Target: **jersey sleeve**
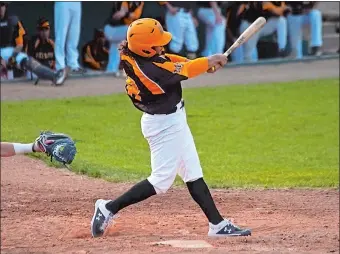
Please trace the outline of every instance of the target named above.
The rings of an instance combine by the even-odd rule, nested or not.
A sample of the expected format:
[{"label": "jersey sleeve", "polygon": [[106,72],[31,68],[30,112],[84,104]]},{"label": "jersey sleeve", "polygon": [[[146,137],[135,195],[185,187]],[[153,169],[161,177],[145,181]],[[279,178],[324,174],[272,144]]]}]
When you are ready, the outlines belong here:
[{"label": "jersey sleeve", "polygon": [[24,42],[24,36],[26,33],[24,28],[21,22],[19,20],[17,24],[18,25],[16,25],[14,34],[15,38],[14,37],[15,43],[15,45],[18,46],[23,46]]},{"label": "jersey sleeve", "polygon": [[162,63],[157,62],[153,62],[154,65],[158,67],[158,77],[154,77],[158,80],[159,85],[163,88],[165,88],[170,85],[174,84],[187,79],[192,78],[206,72],[208,69],[208,61],[207,57],[197,58],[197,59],[184,62],[171,62],[167,61]]},{"label": "jersey sleeve", "polygon": [[169,58],[172,62],[186,62],[190,60],[186,58],[178,55],[172,54],[167,54],[166,52],[165,56]]}]

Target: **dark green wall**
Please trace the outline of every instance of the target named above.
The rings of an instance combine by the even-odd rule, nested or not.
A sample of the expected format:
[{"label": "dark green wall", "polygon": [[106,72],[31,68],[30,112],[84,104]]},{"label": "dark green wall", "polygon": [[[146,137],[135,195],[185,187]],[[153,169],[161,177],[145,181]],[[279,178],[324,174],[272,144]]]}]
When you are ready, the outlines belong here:
[{"label": "dark green wall", "polygon": [[[11,2],[8,8],[10,13],[18,15],[22,21],[29,35],[30,36],[34,34],[36,22],[40,16],[48,18],[51,24],[51,37],[54,38],[54,2]],[[109,17],[112,5],[112,2],[104,2],[98,1],[96,2],[82,2],[82,13],[81,32],[79,45],[79,49],[88,41],[92,38],[94,28],[103,28],[105,20]],[[165,11],[165,7],[160,6],[157,2],[145,2],[145,6],[141,17],[148,17],[155,18],[160,16],[164,16]],[[199,28],[200,34],[200,45],[203,46],[202,27]]]}]

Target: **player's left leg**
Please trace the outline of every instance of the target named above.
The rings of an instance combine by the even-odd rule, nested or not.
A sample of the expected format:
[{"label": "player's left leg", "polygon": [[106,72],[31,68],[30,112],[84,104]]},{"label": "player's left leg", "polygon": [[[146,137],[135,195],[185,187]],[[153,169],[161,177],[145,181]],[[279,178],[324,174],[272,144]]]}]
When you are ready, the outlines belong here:
[{"label": "player's left leg", "polygon": [[[203,178],[203,174],[199,159],[192,134],[188,125],[187,125],[184,132],[182,132],[182,157],[181,166],[178,173],[186,184],[189,191],[192,197],[200,207],[206,216],[209,222],[209,227],[208,236],[246,236],[251,235],[251,231],[247,229],[241,229],[235,225],[233,225],[230,221],[223,218],[216,207],[215,203]],[[186,118],[185,111],[182,116]]]}]

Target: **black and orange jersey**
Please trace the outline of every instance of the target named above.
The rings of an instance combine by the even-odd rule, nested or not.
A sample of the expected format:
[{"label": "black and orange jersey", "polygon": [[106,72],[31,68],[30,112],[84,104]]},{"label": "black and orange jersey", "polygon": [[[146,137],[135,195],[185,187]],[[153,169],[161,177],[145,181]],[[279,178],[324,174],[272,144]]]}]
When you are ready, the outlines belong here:
[{"label": "black and orange jersey", "polygon": [[[106,23],[111,25],[112,26],[127,25],[131,24],[134,20],[136,20],[140,18],[143,10],[144,4],[144,2],[140,1],[123,1],[121,2],[114,2],[112,10],[109,18],[106,22]],[[114,13],[121,10],[121,8],[124,8],[128,10],[126,14],[122,19],[118,20],[113,19],[112,17]]]},{"label": "black and orange jersey", "polygon": [[12,16],[6,17],[5,15],[4,19],[1,19],[0,24],[0,47],[13,47],[24,46],[24,37],[26,33],[26,32],[22,23],[16,16]]},{"label": "black and orange jersey", "polygon": [[96,41],[92,41],[86,44],[85,44],[82,50],[82,58],[84,66],[92,69],[99,70],[103,69],[106,67],[108,60],[109,53],[108,49],[103,46],[98,46],[97,42]]},{"label": "black and orange jersey", "polygon": [[172,113],[182,98],[182,92],[181,81],[194,77],[208,70],[208,59],[204,57],[193,60],[189,60],[180,56],[169,54],[165,54],[161,56],[156,55],[156,56],[149,58],[144,58],[131,53],[128,55],[122,54],[121,57],[123,67],[127,76],[126,83],[126,91],[136,108],[144,112],[151,114],[167,114]]},{"label": "black and orange jersey", "polygon": [[53,40],[49,39],[44,41],[42,40],[37,36],[33,36],[30,41],[28,49],[28,54],[34,58],[42,64],[52,69],[56,68],[55,67],[55,61],[54,44]]}]

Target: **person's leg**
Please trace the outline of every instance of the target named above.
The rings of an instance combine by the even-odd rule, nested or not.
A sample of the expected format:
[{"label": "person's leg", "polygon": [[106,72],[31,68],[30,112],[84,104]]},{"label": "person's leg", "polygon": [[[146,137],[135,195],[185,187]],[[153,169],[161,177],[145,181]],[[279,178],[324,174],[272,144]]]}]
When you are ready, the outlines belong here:
[{"label": "person's leg", "polygon": [[231,53],[232,63],[238,63],[238,64],[242,63],[244,58],[243,53],[243,45],[241,45],[238,47]]},{"label": "person's leg", "polygon": [[180,133],[183,128],[181,122],[176,119],[176,115],[166,116],[168,115],[157,115],[153,116],[144,114],[142,118],[142,131],[149,144],[151,152],[151,164],[152,172],[150,176],[146,179],[132,187],[131,189],[116,199],[111,201],[99,200],[96,203],[96,209],[92,220],[91,227],[92,237],[98,237],[103,235],[104,231],[112,217],[122,209],[128,206],[142,201],[156,194],[161,194],[166,192],[171,186],[175,179],[180,160],[178,146],[181,141],[181,136],[177,134]]},{"label": "person's leg", "polygon": [[205,46],[201,54],[206,57],[211,55],[211,49],[210,51],[213,42],[212,40],[213,26],[215,22],[215,17],[214,13],[210,11],[210,8],[199,8],[198,13],[198,18],[204,23],[205,27]]},{"label": "person's leg", "polygon": [[174,15],[170,14],[167,10],[166,14],[165,19],[167,29],[172,35],[172,39],[169,45],[169,48],[172,54],[173,53],[178,54],[182,49],[184,41],[184,27],[182,15],[183,14],[182,12],[178,12]]},{"label": "person's leg", "polygon": [[192,59],[196,58],[196,51],[197,53],[199,47],[199,43],[198,39],[197,32],[193,19],[190,13],[183,13],[184,22],[185,28],[184,37],[184,41],[186,48],[188,52],[187,51],[188,58]]},{"label": "person's leg", "polygon": [[66,50],[67,55],[66,58],[67,64],[72,70],[76,70],[80,67],[79,64],[78,59],[79,57],[78,46],[80,34],[81,22],[81,2],[67,2],[70,6],[70,20],[68,34],[67,33]]},{"label": "person's leg", "polygon": [[279,17],[277,23],[277,29],[276,27],[277,34],[277,38],[279,51],[284,51],[287,45],[287,19],[284,17]]},{"label": "person's leg", "polygon": [[65,46],[67,34],[69,26],[70,18],[70,12],[68,8],[67,7],[67,3],[61,2],[55,2],[54,11],[54,18],[55,40],[55,50],[56,66],[56,70],[64,69],[66,67],[65,58]]},{"label": "person's leg", "polygon": [[121,26],[114,26],[106,25],[104,29],[104,33],[106,38],[110,43],[109,60],[108,62],[106,71],[110,73],[116,73],[119,71],[120,57],[118,49],[120,42],[126,38],[126,33],[128,28],[129,27],[125,25]]},{"label": "person's leg", "polygon": [[288,23],[288,34],[290,45],[290,46],[292,53],[296,59],[300,59],[303,57],[302,42],[302,22],[303,18],[302,15],[288,15],[287,19]]},{"label": "person's leg", "polygon": [[[257,54],[254,54],[254,52],[257,52],[257,48],[256,48],[258,40],[259,40],[259,33],[255,33],[248,41],[243,44],[244,60],[245,61],[257,61]],[[242,34],[250,25],[250,23],[244,20],[241,22],[240,29],[240,33]]]},{"label": "person's leg", "polygon": [[305,24],[309,24],[310,26],[310,46],[312,49],[312,54],[315,55],[319,55],[321,54],[320,47],[321,49],[323,43],[322,38],[322,16],[320,11],[316,9],[312,9],[307,15],[304,15],[303,19],[303,23]]}]

